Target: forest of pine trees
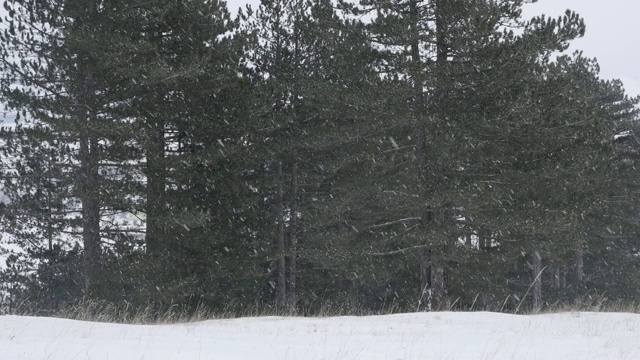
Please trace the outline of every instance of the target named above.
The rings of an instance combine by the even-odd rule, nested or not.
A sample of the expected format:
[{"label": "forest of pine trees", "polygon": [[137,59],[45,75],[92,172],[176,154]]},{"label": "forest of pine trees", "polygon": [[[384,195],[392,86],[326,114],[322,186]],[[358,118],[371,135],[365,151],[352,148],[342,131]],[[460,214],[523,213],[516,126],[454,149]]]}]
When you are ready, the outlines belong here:
[{"label": "forest of pine trees", "polygon": [[516,311],[598,297],[630,302],[640,294],[640,174],[636,168],[640,145],[636,138],[639,99],[627,97],[620,81],[599,79],[599,64],[578,52],[566,54],[570,42],[585,33],[584,19],[570,11],[559,17],[521,18],[523,0],[263,0],[258,9],[244,9],[233,17],[221,0],[4,0],[0,26],[0,103],[18,115],[14,124],[6,122],[0,133],[1,255],[7,262],[0,275],[0,311],[10,311],[21,303],[43,312],[55,312],[87,299],[117,306],[222,310],[251,308],[313,313],[329,306],[351,311],[473,309]]}]

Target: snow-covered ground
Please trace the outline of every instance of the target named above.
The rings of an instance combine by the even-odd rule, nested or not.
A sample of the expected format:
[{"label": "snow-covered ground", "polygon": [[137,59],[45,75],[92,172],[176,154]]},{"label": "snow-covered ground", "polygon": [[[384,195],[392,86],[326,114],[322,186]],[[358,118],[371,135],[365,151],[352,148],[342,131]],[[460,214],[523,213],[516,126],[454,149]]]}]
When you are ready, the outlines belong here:
[{"label": "snow-covered ground", "polygon": [[300,318],[267,317],[209,321],[175,325],[123,325],[45,318],[10,316],[0,316],[0,358],[5,360],[24,359],[68,360],[73,359],[105,360],[228,359],[268,360],[273,359],[358,359],[421,360],[444,359],[533,360],[640,359],[640,315],[617,313],[570,313],[524,316],[477,312],[473,313],[425,313],[362,317]]}]

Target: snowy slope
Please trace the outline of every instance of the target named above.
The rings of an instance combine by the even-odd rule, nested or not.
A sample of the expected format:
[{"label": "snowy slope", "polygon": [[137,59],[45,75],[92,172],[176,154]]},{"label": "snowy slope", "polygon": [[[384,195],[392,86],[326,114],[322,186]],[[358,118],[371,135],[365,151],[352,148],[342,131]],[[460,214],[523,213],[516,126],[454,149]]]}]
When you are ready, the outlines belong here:
[{"label": "snowy slope", "polygon": [[147,359],[154,360],[177,359],[266,359],[386,359],[393,360],[404,359],[494,359],[538,360],[559,359],[640,359],[640,315],[616,313],[570,313],[528,316],[519,316],[490,313],[420,313],[382,316],[322,318],[290,318],[272,317],[217,320],[181,325],[122,325],[44,318],[9,316],[0,316],[0,358],[5,360],[28,359],[66,360],[71,359],[111,360],[120,359]]}]

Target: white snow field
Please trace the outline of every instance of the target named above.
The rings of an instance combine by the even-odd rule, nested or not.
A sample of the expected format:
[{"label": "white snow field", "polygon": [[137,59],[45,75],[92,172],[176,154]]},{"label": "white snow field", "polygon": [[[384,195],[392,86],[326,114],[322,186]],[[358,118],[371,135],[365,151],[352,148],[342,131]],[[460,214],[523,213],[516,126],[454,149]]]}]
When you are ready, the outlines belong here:
[{"label": "white snow field", "polygon": [[0,316],[0,359],[57,360],[87,359],[94,360],[117,360],[214,359],[225,360],[246,359],[250,360],[293,359],[309,360],[316,359],[383,359],[396,360],[419,359],[424,360],[443,359],[532,360],[567,359],[640,359],[640,315],[619,313],[568,313],[522,316],[481,312],[469,313],[441,312],[359,317],[307,318],[264,317],[206,321],[188,324],[168,325],[122,325],[47,318],[12,316]]}]

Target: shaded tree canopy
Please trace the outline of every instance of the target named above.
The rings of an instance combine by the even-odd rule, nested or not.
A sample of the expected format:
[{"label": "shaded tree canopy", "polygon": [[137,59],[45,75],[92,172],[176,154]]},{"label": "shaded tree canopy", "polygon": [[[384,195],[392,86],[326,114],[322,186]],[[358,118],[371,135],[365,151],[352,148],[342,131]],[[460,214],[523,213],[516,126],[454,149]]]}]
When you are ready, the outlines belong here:
[{"label": "shaded tree canopy", "polygon": [[6,0],[0,35],[0,100],[19,115],[16,125],[1,129],[2,189],[7,198],[0,206],[6,267],[1,274],[3,304],[29,303],[43,311],[56,311],[85,298],[160,310],[177,305],[191,312],[201,305],[214,310],[239,310],[251,307],[311,312],[334,306],[347,312],[391,308],[399,310],[439,310],[453,307],[518,311],[605,293],[610,299],[633,300],[640,290],[637,203],[637,98],[628,98],[620,81],[600,79],[598,63],[579,52],[565,54],[570,42],[585,33],[584,20],[571,10],[559,17],[522,18],[523,0],[372,0],[331,2],[327,0],[266,0],[256,9],[245,8],[233,19],[222,1]]}]

